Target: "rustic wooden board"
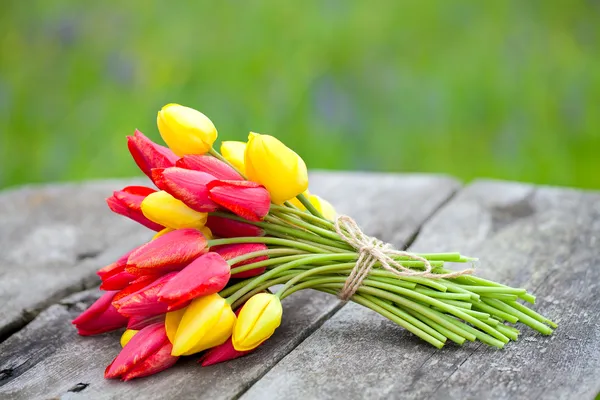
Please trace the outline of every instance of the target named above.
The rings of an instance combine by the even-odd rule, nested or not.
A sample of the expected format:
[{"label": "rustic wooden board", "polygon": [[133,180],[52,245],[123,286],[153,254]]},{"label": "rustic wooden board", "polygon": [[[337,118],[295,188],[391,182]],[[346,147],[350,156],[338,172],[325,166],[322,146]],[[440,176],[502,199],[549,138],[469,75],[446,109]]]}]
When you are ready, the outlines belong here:
[{"label": "rustic wooden board", "polygon": [[480,258],[478,275],[532,290],[539,297],[535,307],[560,324],[554,335],[545,337],[521,324],[522,336],[518,342],[510,344],[502,351],[471,343],[462,347],[451,344],[440,350],[433,348],[382,317],[353,303],[346,305],[245,393],[243,399],[285,398],[289,399],[312,398],[395,398],[592,399],[600,390],[600,255],[597,249],[600,239],[600,194],[503,182],[480,181],[462,190],[424,226],[411,249],[418,251],[460,251]]},{"label": "rustic wooden board", "polygon": [[[109,211],[104,201],[113,191],[133,182],[127,181],[109,181],[78,184],[63,184],[25,187],[0,193],[0,304],[0,340],[30,321],[39,311],[70,293],[82,290],[96,282],[93,271],[102,265],[110,263],[128,250],[151,237],[149,231],[126,219],[113,215]],[[132,181],[137,184],[143,180]]]},{"label": "rustic wooden board", "polygon": [[[241,394],[319,326],[338,308],[339,302],[333,297],[307,291],[300,293],[285,300],[286,311],[282,325],[272,339],[253,354],[241,359],[207,368],[200,368],[191,357],[170,370],[153,377],[138,380],[127,384],[102,379],[104,368],[119,350],[117,335],[109,334],[93,338],[79,338],[69,324],[70,320],[98,295],[94,290],[76,294],[44,311],[27,326],[0,345],[0,397],[21,399],[57,397],[70,398],[127,398],[131,397],[156,398],[232,398]],[[422,223],[450,197],[460,185],[450,178],[422,175],[351,174],[341,173],[312,173],[311,178],[311,190],[331,201],[340,212],[352,214],[367,230],[401,246],[411,241]],[[89,274],[101,264],[88,268]],[[384,210],[396,210],[392,215]],[[24,284],[20,290],[27,290]]]}]

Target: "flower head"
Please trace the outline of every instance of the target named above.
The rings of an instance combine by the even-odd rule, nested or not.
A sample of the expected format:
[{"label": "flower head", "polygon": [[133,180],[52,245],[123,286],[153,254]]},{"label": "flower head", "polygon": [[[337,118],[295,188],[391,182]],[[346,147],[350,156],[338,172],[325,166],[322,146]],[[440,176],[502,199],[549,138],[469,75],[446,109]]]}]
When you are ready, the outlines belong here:
[{"label": "flower head", "polygon": [[79,335],[86,336],[94,335],[118,329],[127,326],[127,318],[118,313],[114,306],[111,303],[117,291],[108,291],[103,295],[86,310],[71,322],[76,326]]},{"label": "flower head", "polygon": [[271,205],[269,193],[264,187],[254,182],[248,181],[233,181],[215,180],[207,184],[209,198],[215,203],[250,221],[261,221],[268,213]]},{"label": "flower head", "polygon": [[207,155],[186,155],[176,162],[176,167],[203,172],[207,173],[213,176],[217,179],[230,180],[243,180],[243,178],[231,167],[222,161],[214,157]]},{"label": "flower head", "polygon": [[163,139],[174,153],[180,156],[188,154],[206,154],[211,148],[218,135],[215,127],[210,119],[200,112],[194,109],[176,104],[167,104],[158,112],[157,119],[157,123],[159,131]]},{"label": "flower head", "polygon": [[273,136],[250,133],[245,153],[245,166],[248,179],[265,186],[270,193],[273,203],[280,204],[291,199],[308,189],[308,175],[305,163],[296,153]]},{"label": "flower head", "polygon": [[245,173],[245,162],[244,160],[246,147],[246,143],[237,141],[223,141],[220,149],[223,157],[242,173]]},{"label": "flower head", "polygon": [[151,194],[146,197],[141,204],[141,209],[144,216],[150,220],[159,224],[173,229],[192,228],[202,228],[206,222],[207,214],[193,210],[184,203],[165,191],[160,191]]},{"label": "flower head", "polygon": [[152,230],[159,231],[164,228],[163,226],[150,220],[144,216],[141,209],[141,205],[144,199],[149,195],[156,192],[154,189],[141,186],[128,186],[119,191],[115,191],[112,196],[106,199],[106,201],[110,209],[117,214],[125,216],[143,225]]},{"label": "flower head", "polygon": [[281,303],[278,297],[272,294],[266,293],[258,293],[249,299],[242,308],[239,314],[238,319],[233,331],[232,339],[234,348],[239,351],[247,351],[253,349],[269,338],[280,324],[283,310]]}]

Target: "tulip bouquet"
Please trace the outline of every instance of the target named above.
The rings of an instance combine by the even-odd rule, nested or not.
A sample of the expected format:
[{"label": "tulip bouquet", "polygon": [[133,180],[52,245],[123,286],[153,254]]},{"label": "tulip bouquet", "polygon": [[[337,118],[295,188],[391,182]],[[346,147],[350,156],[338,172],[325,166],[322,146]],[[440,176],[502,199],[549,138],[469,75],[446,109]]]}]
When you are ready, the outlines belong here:
[{"label": "tulip bouquet", "polygon": [[130,186],[116,192],[106,201],[112,211],[130,218],[157,233],[151,240],[98,271],[105,294],[73,321],[80,335],[91,335],[126,328],[121,338],[122,351],[106,369],[105,377],[126,380],[151,375],[170,367],[182,356],[201,354],[200,362],[205,366],[242,356],[252,351],[271,336],[280,324],[283,311],[281,300],[297,291],[310,288],[361,304],[386,317],[437,348],[450,341],[459,344],[477,340],[500,349],[520,332],[510,325],[519,321],[544,334],[550,334],[556,324],[517,301],[534,302],[535,298],[524,289],[511,287],[473,276],[473,270],[450,271],[444,263],[467,263],[475,260],[457,253],[417,254],[395,250],[391,246],[364,234],[350,217],[338,215],[327,201],[308,192],[307,166],[298,155],[272,136],[250,133],[247,143],[224,141],[219,152],[212,148],[218,134],[212,122],[203,114],[193,109],[170,103],[157,114],[158,129],[168,148],[152,142],[139,131],[128,137],[128,148],[138,166],[150,179],[155,187]]}]

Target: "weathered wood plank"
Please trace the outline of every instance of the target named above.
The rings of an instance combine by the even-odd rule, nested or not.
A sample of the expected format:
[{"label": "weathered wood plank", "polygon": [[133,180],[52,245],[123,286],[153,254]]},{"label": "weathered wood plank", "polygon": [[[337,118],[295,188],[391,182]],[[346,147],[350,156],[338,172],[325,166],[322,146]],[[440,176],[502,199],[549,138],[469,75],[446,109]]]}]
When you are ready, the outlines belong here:
[{"label": "weathered wood plank", "polygon": [[0,303],[4,304],[0,309],[0,340],[32,319],[37,312],[70,293],[81,290],[95,282],[93,271],[102,265],[109,263],[127,251],[151,237],[149,232],[132,222],[109,212],[104,200],[115,190],[131,184],[131,180],[36,186],[25,187],[0,193],[0,278]]},{"label": "weathered wood plank", "polygon": [[[18,399],[43,398],[58,396],[66,398],[126,398],[130,397],[157,398],[229,398],[238,396],[318,327],[338,307],[339,302],[331,296],[306,291],[285,300],[286,313],[282,325],[271,339],[253,354],[241,359],[207,368],[200,368],[192,357],[179,363],[176,367],[159,375],[124,384],[119,382],[107,381],[102,378],[104,368],[119,350],[117,335],[109,335],[93,338],[78,337],[68,322],[85,304],[77,304],[78,296],[86,302],[92,301],[94,295],[89,293],[77,294],[62,305],[56,305],[43,312],[30,324],[0,345],[0,371],[5,370],[4,377],[0,376],[0,395]],[[311,190],[330,200],[340,212],[351,214],[368,229],[401,246],[411,239],[425,220],[458,189],[458,183],[450,178],[420,175],[355,174],[335,173],[316,173],[311,175]],[[397,209],[393,215],[382,212],[387,209]],[[47,344],[46,336],[53,341]]]},{"label": "weathered wood plank", "polygon": [[560,324],[553,336],[545,337],[520,324],[521,339],[499,351],[472,342],[462,347],[451,344],[440,350],[433,348],[371,311],[354,304],[346,305],[243,395],[243,399],[286,398],[418,398],[569,399],[573,398],[592,399],[600,390],[600,299],[598,282],[600,278],[600,254],[597,249],[600,238],[600,194],[512,183],[481,181],[462,190],[423,227],[412,249],[416,251],[458,251],[481,258],[478,275],[532,290],[539,297],[535,307]]}]

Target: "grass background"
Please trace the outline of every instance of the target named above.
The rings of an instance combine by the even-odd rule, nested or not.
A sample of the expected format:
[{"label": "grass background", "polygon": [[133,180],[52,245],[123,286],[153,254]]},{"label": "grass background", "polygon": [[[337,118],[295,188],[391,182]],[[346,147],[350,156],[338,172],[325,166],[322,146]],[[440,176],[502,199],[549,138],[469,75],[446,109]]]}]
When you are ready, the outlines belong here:
[{"label": "grass background", "polygon": [[214,121],[222,138],[242,141],[250,130],[275,135],[297,151],[312,168],[437,172],[452,174],[467,181],[477,176],[600,189],[600,3],[591,1],[376,1],[325,0],[294,3],[271,1],[170,2],[145,0],[116,1],[32,0],[4,0],[0,14],[0,187],[32,182],[127,176],[138,174],[125,146],[125,136],[137,128],[158,141],[155,114],[164,103],[175,102],[199,109]]}]

